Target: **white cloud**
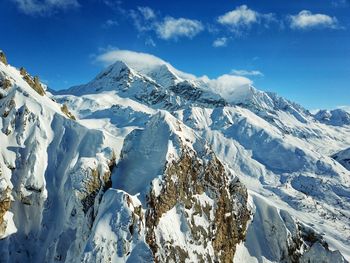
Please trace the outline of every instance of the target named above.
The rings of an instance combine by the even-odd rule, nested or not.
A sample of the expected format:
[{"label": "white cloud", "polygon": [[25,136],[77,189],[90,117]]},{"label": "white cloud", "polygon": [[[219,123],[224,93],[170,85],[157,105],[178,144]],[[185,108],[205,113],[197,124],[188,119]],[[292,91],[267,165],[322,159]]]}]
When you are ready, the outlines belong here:
[{"label": "white cloud", "polygon": [[208,83],[209,88],[214,92],[218,94],[228,101],[231,102],[238,102],[242,100],[250,94],[250,88],[253,83],[250,79],[240,76],[236,76],[225,74],[215,79],[209,79],[205,77],[201,79]]},{"label": "white cloud", "polygon": [[133,22],[136,29],[141,33],[152,31],[156,32],[157,36],[162,39],[167,40],[173,39],[177,39],[181,37],[186,37],[191,38],[199,33],[204,30],[204,26],[201,22],[197,20],[193,20],[185,18],[180,18],[166,17],[162,20],[158,19],[155,13],[151,8],[147,7],[138,7],[137,10],[130,10],[129,14]]},{"label": "white cloud", "polygon": [[51,15],[51,14],[60,10],[64,10],[72,8],[76,8],[80,6],[77,0],[11,0],[16,3],[20,11],[21,11],[26,14],[31,15]]},{"label": "white cloud", "polygon": [[136,52],[128,50],[105,50],[107,51],[103,53],[98,56],[96,60],[99,62],[101,62],[106,66],[112,64],[117,61],[122,61],[133,67],[137,68],[149,66],[161,65],[166,63],[165,61],[153,55],[145,53],[140,52]]},{"label": "white cloud", "polygon": [[312,14],[310,11],[306,10],[301,10],[297,15],[293,15],[289,16],[290,22],[290,27],[293,29],[308,29],[320,27],[327,28],[334,28],[332,29],[338,28],[338,22],[336,18],[337,17],[333,17],[323,14]]},{"label": "white cloud", "polygon": [[200,21],[183,18],[180,18],[176,19],[172,17],[166,17],[163,21],[163,22],[157,24],[157,33],[159,37],[166,40],[173,39],[177,39],[180,37],[185,37],[192,38],[199,33],[204,30],[204,26],[203,25]]},{"label": "white cloud", "polygon": [[263,76],[265,75],[261,72],[257,70],[239,70],[235,69],[231,71],[232,74],[240,76]]},{"label": "white cloud", "polygon": [[268,27],[270,23],[274,22],[278,22],[273,13],[263,14],[248,8],[248,5],[242,5],[237,7],[233,10],[224,14],[224,15],[218,17],[217,22],[227,27],[233,31],[237,35],[241,35],[246,30],[250,28],[254,24],[262,24],[266,27]]},{"label": "white cloud", "polygon": [[154,10],[149,7],[138,7],[138,10],[146,20],[154,19],[156,16]]},{"label": "white cloud", "polygon": [[202,31],[204,30],[204,25],[199,21],[186,18],[162,17],[159,13],[155,11],[151,8],[147,6],[139,6],[134,9],[129,9],[129,10],[122,8],[120,0],[116,2],[118,3],[114,5],[112,0],[104,0],[107,5],[118,9],[123,16],[131,20],[135,28],[138,32],[139,36],[146,35],[146,39],[145,44],[148,45],[155,46],[154,40],[150,41],[151,36],[146,34],[154,32],[157,36],[159,38],[166,40],[177,39],[183,37],[192,38]]},{"label": "white cloud", "polygon": [[238,7],[234,10],[226,13],[218,18],[218,22],[221,24],[230,26],[234,27],[249,26],[254,23],[257,23],[258,19],[258,13],[250,9],[245,5],[243,5]]},{"label": "white cloud", "polygon": [[147,73],[153,69],[162,65],[167,65],[174,72],[179,76],[185,79],[195,79],[195,76],[191,74],[185,73],[174,68],[167,62],[153,55],[145,53],[132,51],[128,50],[112,50],[108,49],[103,53],[96,57],[96,61],[101,63],[106,66],[110,65],[118,61],[122,61],[128,65],[132,68],[143,73]]},{"label": "white cloud", "polygon": [[217,38],[213,43],[213,47],[223,47],[227,46],[228,40],[228,38],[224,37],[220,37],[222,38]]}]

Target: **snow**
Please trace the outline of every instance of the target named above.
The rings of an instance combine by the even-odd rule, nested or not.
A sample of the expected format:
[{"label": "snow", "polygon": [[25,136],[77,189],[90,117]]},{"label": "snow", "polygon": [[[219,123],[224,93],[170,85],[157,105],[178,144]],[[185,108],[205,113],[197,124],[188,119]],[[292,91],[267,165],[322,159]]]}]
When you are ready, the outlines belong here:
[{"label": "snow", "polygon": [[321,122],[325,123],[329,125],[337,126],[350,125],[350,113],[343,109],[336,109],[332,110],[321,110],[319,111],[314,115],[317,120]]},{"label": "snow", "polygon": [[[129,227],[135,218],[135,208],[142,205],[142,212],[147,206],[146,196],[151,188],[156,197],[162,193],[161,183],[166,164],[179,159],[183,145],[197,153],[213,151],[227,169],[247,187],[252,214],[245,241],[237,246],[234,262],[280,262],[298,223],[322,235],[331,250],[326,250],[318,243],[313,244],[310,250],[303,255],[302,260],[337,262],[343,262],[342,256],[350,261],[350,174],[348,165],[350,138],[349,114],[342,110],[321,111],[313,115],[302,107],[275,94],[258,91],[248,79],[227,76],[213,80],[181,72],[163,60],[143,54],[120,52],[100,59],[109,62],[123,60],[110,66],[89,83],[55,94],[39,95],[23,80],[16,68],[0,63],[0,72],[11,80],[12,86],[6,91],[1,89],[0,112],[2,118],[0,124],[0,195],[9,187],[13,202],[4,217],[6,228],[0,235],[0,250],[7,262],[11,251],[11,261],[28,261],[28,250],[32,260],[54,262],[59,258],[67,262],[77,262],[81,258],[86,262],[149,262],[153,259],[145,238],[144,222],[140,223],[140,233],[137,237],[130,234]],[[191,237],[180,209],[176,206],[162,215],[155,231],[158,236],[174,240],[174,245],[193,252],[204,248],[190,243]],[[90,213],[84,214],[80,199],[92,193],[88,191],[93,181],[92,171],[99,171],[98,183],[107,172],[114,152],[117,164],[112,175],[112,187],[104,193],[98,189],[92,203]],[[209,217],[193,215],[195,225],[207,228],[214,215]],[[215,206],[212,200],[205,193],[194,197],[201,205]],[[64,102],[76,117],[76,121],[69,120],[60,110]],[[189,262],[197,259],[195,253],[189,253]],[[213,255],[210,242],[207,249]]]},{"label": "snow", "polygon": [[[184,136],[176,130],[176,119],[182,123],[181,128],[187,134],[182,140],[193,147],[198,137],[202,137],[231,171],[243,181],[253,196],[273,196],[273,202],[258,201],[258,197],[253,199],[254,206],[259,208],[261,220],[269,218],[271,214],[279,218],[279,209],[285,210],[299,221],[314,225],[315,230],[322,232],[333,249],[340,249],[344,256],[349,254],[347,237],[350,233],[349,220],[340,214],[346,214],[348,204],[349,172],[328,156],[345,148],[350,142],[350,128],[344,124],[336,126],[319,121],[310,113],[298,105],[282,98],[275,94],[262,92],[252,87],[250,82],[241,78],[241,84],[230,77],[222,78],[222,84],[206,78],[189,79],[194,86],[204,91],[215,90],[231,104],[224,107],[216,107],[215,103],[211,105],[196,107],[196,97],[192,97],[188,103],[181,101],[177,107],[169,109],[164,103],[153,104],[146,100],[137,100],[138,87],[131,94],[131,87],[145,74],[143,79],[150,79],[159,85],[161,89],[168,86],[167,80],[178,80],[182,77],[161,61],[149,67],[142,65],[142,69],[125,61],[133,74],[129,77],[135,80],[119,86],[114,83],[112,88],[111,84],[104,85],[110,88],[108,92],[101,91],[97,93],[91,89],[97,83],[91,83],[84,87],[84,91],[75,94],[83,97],[90,96],[93,102],[95,96],[108,96],[115,99],[116,104],[123,105],[118,98],[131,99],[143,105],[144,109],[131,107],[134,112],[147,111],[145,124],[138,122],[136,127],[126,122],[109,122],[116,127],[121,124],[136,130],[126,136],[122,152],[125,159],[117,165],[125,170],[119,170],[113,178],[114,186],[134,194],[145,192],[152,183],[157,196],[161,189],[157,188],[161,167],[153,162],[162,163],[179,155],[176,144],[168,135],[173,132],[180,136]],[[270,248],[262,247],[260,253],[249,256],[253,263],[258,259],[276,261],[279,254],[271,254],[275,247]],[[169,110],[173,117],[167,118],[165,130],[163,121],[154,124],[154,109]],[[280,225],[281,238],[286,239],[287,228],[283,219],[275,223]],[[225,87],[225,80],[232,88],[228,94],[220,93],[218,87]],[[248,257],[249,251],[244,245],[240,245],[242,254]],[[72,95],[60,95],[60,99],[68,98]],[[328,182],[322,188],[318,189],[321,182]],[[179,94],[171,94],[177,102]],[[202,219],[197,218],[197,223],[204,225]],[[266,236],[269,230],[267,228],[261,235]],[[94,121],[97,115],[87,117]],[[78,110],[78,114],[82,114],[85,110]],[[311,218],[308,213],[316,213]],[[255,246],[263,244],[260,240]],[[276,253],[286,248],[279,248]],[[336,244],[335,239],[342,240]],[[136,156],[141,152],[148,153]],[[175,77],[166,73],[174,73]],[[111,134],[118,134],[112,130]],[[143,85],[148,85],[146,80]]]},{"label": "snow", "polygon": [[350,171],[350,148],[348,148],[346,149],[341,151],[337,153],[333,154],[332,158],[333,158],[339,162],[341,164],[347,169]]},{"label": "snow", "polygon": [[144,129],[136,129],[129,134],[125,139],[124,146],[121,153],[123,157],[118,164],[116,171],[113,176],[113,187],[123,190],[133,195],[140,193],[144,196],[149,189],[147,188],[156,177],[163,172],[165,162],[171,160],[176,156],[180,156],[180,144],[186,144],[191,148],[196,139],[191,132],[170,114],[164,111],[160,111],[151,117]]}]

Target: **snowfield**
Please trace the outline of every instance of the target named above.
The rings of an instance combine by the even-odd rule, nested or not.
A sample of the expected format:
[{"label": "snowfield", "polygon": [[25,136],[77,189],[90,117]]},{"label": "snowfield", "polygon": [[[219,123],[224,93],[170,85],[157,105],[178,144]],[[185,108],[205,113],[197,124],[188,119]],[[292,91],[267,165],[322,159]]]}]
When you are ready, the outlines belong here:
[{"label": "snowfield", "polygon": [[145,63],[141,55],[135,54],[109,66],[89,83],[51,94],[42,83],[45,94],[39,94],[18,69],[0,62],[0,262],[268,262],[350,262],[350,113],[341,109],[311,113],[302,107],[275,94],[258,90],[245,80],[228,76],[215,80],[182,72],[157,57],[152,65]]}]

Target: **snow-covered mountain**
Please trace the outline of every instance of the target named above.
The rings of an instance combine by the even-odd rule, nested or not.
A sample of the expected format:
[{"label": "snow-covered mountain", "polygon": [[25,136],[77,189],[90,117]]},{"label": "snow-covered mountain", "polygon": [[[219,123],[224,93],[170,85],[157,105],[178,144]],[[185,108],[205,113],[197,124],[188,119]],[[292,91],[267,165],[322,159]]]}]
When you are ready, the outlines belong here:
[{"label": "snow-covered mountain", "polygon": [[322,110],[318,111],[315,115],[315,118],[319,121],[325,123],[329,125],[340,126],[346,125],[350,125],[350,113],[343,109],[335,109],[333,110]]},{"label": "snow-covered mountain", "polygon": [[343,150],[350,147],[350,126],[340,114],[334,112],[326,119],[319,114],[313,115],[302,107],[275,94],[260,91],[241,79],[225,75],[217,79],[201,78],[180,71],[159,59],[152,65],[125,59],[108,67],[89,83],[51,94],[38,79],[7,64],[6,60],[0,61],[0,152],[0,249],[3,262],[346,262],[350,260],[350,173]]}]

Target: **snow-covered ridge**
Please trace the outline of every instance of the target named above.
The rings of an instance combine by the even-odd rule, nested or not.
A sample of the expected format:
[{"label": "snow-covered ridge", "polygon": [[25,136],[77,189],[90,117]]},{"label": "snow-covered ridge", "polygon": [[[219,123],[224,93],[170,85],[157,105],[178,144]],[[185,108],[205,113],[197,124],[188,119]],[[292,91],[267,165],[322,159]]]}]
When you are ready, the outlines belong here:
[{"label": "snow-covered ridge", "polygon": [[[16,68],[0,63],[0,244],[3,262],[166,262],[211,262],[345,262],[350,259],[350,173],[343,161],[348,159],[345,149],[350,145],[350,126],[345,124],[335,126],[318,120],[302,107],[275,94],[259,91],[250,84],[228,76],[219,80],[200,78],[179,71],[160,59],[151,67],[137,62],[138,56],[133,56],[133,63],[117,62],[106,69],[89,83],[55,94],[39,94]],[[228,94],[222,92],[227,86],[232,88]],[[239,82],[227,84],[226,80]]]},{"label": "snow-covered ridge", "polygon": [[350,113],[345,110],[341,109],[335,109],[333,110],[321,110],[319,111],[314,115],[317,120],[323,123],[325,123],[329,125],[337,126],[350,125]]},{"label": "snow-covered ridge", "polygon": [[117,61],[99,74],[94,80],[85,85],[73,87],[65,91],[60,91],[56,94],[72,94],[77,96],[112,91],[124,98],[131,98],[155,108],[174,109],[188,105],[199,105],[208,107],[221,106],[226,104],[225,100],[220,96],[204,86],[199,85],[201,81],[195,81],[188,78],[179,77],[167,64],[159,65],[151,70],[139,72],[132,68],[122,61]]},{"label": "snow-covered ridge", "polygon": [[[169,110],[175,110],[189,106],[214,107],[221,107],[227,105],[237,105],[248,108],[261,117],[269,121],[278,121],[278,117],[275,112],[285,112],[292,115],[299,121],[304,123],[315,120],[322,121],[317,115],[313,116],[310,112],[299,105],[279,96],[274,93],[261,91],[255,88],[248,79],[241,77],[229,75],[224,75],[216,79],[210,79],[206,76],[198,77],[178,70],[165,61],[159,59],[154,63],[149,65],[141,62],[137,63],[136,58],[130,59],[125,57],[125,61],[117,61],[98,74],[96,78],[87,84],[70,88],[70,89],[57,92],[56,94],[72,94],[77,96],[107,92],[114,92],[124,98],[132,98],[153,108]],[[338,125],[349,125],[347,121],[340,123],[338,120]]]}]

